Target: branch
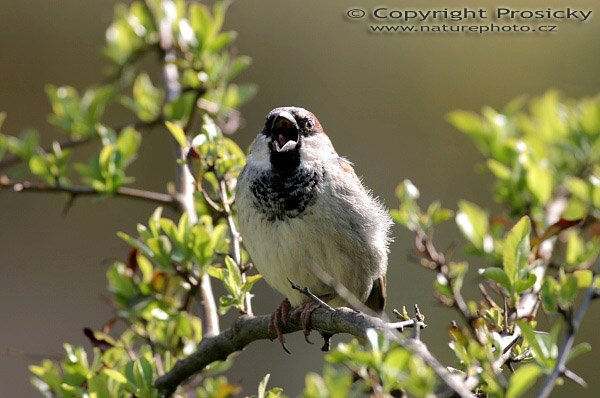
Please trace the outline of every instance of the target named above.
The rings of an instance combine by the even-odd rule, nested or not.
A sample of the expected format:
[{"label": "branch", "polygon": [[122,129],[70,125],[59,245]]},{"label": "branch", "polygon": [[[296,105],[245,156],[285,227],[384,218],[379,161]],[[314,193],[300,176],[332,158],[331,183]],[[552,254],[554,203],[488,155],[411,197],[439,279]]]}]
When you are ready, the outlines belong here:
[{"label": "branch", "polygon": [[[179,81],[179,72],[176,64],[177,56],[173,47],[173,39],[171,22],[166,16],[158,22],[160,37],[160,48],[162,52],[163,60],[162,72],[166,93],[166,102],[173,102],[183,93]],[[196,211],[194,193],[196,184],[186,161],[186,150],[176,143],[177,153],[177,198],[183,210],[187,213],[189,221],[193,224],[197,224],[198,220]],[[202,273],[200,280],[200,290],[202,298],[203,320],[205,335],[217,335],[220,329],[216,303],[212,289],[210,277],[207,273]],[[172,0],[165,0],[165,6],[170,5],[175,7]]]},{"label": "branch", "polygon": [[[155,386],[163,397],[169,397],[181,383],[213,362],[226,359],[230,354],[241,350],[253,341],[269,339],[268,325],[270,321],[270,315],[264,315],[256,317],[249,315],[241,315],[230,328],[217,335],[203,338],[196,352],[177,362],[171,370],[156,380]],[[419,356],[426,364],[430,366],[449,388],[461,397],[475,397],[462,383],[460,377],[453,375],[435,359],[422,342],[406,338],[398,333],[382,320],[347,308],[339,308],[332,312],[322,308],[316,308],[311,316],[311,324],[314,329],[333,335],[340,333],[345,333],[353,335],[363,341],[367,341],[367,333],[369,329],[374,329],[382,332],[415,355]],[[289,319],[282,327],[282,332],[286,334],[302,330],[300,320]],[[404,327],[409,326],[408,322],[403,324]]]},{"label": "branch", "polygon": [[[236,265],[240,270],[242,284],[245,284],[247,279],[245,270],[242,263],[240,241],[241,241],[241,237],[238,231],[233,218],[233,213],[230,206],[231,201],[228,197],[226,183],[224,179],[220,177],[219,182],[219,196],[223,212],[226,217],[231,243],[232,250],[231,251],[232,257]],[[251,294],[250,292],[244,294],[244,312],[248,314],[252,315]]]},{"label": "branch", "polygon": [[453,279],[449,274],[448,266],[445,255],[436,249],[430,237],[422,230],[418,230],[416,234],[415,246],[421,256],[432,264],[431,268],[435,270],[439,274],[447,281],[452,291],[453,299],[451,306],[456,309],[475,336],[479,340],[478,336],[472,322],[478,317],[471,313],[461,292],[457,287]]},{"label": "branch", "polygon": [[548,397],[554,388],[557,379],[568,371],[566,368],[566,363],[574,343],[576,334],[583,320],[583,318],[592,300],[595,296],[595,287],[598,280],[598,273],[600,270],[600,259],[599,257],[592,281],[583,300],[574,316],[570,322],[569,327],[562,346],[558,355],[555,366],[552,372],[548,377],[536,397],[537,398],[544,398]]},{"label": "branch", "polygon": [[115,196],[150,202],[171,207],[175,209],[179,209],[179,203],[172,195],[126,187],[121,187],[114,193],[110,193],[96,190],[87,186],[75,185],[64,186],[43,184],[26,181],[17,181],[9,179],[7,176],[2,175],[0,178],[0,191],[11,188],[13,192],[29,192],[52,193],[67,193],[73,199],[79,196]]}]

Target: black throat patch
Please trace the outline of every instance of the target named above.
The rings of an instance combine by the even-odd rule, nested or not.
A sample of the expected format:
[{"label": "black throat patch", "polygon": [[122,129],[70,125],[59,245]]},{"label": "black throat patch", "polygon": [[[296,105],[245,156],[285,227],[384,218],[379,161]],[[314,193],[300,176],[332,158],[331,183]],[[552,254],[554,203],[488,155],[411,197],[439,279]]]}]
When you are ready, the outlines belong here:
[{"label": "black throat patch", "polygon": [[275,170],[287,174],[292,174],[294,170],[298,168],[300,164],[300,155],[299,150],[301,146],[301,142],[299,141],[295,149],[285,152],[277,152],[272,149],[273,144],[271,141],[270,146],[271,152],[270,157],[270,161],[272,165]]},{"label": "black throat patch", "polygon": [[250,189],[254,196],[254,204],[258,210],[264,213],[269,221],[282,220],[286,218],[292,218],[301,217],[308,212],[308,208],[316,201],[317,187],[323,179],[324,174],[323,170],[310,171],[300,168],[296,168],[289,172],[281,171],[276,169],[263,173],[250,184]]}]

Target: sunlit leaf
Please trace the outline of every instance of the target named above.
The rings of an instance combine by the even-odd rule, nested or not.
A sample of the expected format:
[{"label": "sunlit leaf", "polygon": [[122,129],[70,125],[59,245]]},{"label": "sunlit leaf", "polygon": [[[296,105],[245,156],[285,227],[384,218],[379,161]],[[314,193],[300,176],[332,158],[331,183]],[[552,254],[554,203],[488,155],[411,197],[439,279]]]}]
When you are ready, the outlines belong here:
[{"label": "sunlit leaf", "polygon": [[509,382],[509,386],[506,394],[506,398],[516,398],[521,396],[531,388],[535,383],[537,379],[542,373],[541,369],[536,364],[526,364],[519,367],[511,377]]},{"label": "sunlit leaf", "polygon": [[531,231],[531,225],[528,217],[523,217],[509,232],[505,240],[503,248],[503,267],[508,277],[513,283],[517,280],[519,271],[525,268],[528,262],[530,251],[529,235]]},{"label": "sunlit leaf", "polygon": [[170,132],[177,142],[184,149],[187,145],[187,139],[184,131],[183,131],[182,127],[175,123],[166,120],[165,124]]}]

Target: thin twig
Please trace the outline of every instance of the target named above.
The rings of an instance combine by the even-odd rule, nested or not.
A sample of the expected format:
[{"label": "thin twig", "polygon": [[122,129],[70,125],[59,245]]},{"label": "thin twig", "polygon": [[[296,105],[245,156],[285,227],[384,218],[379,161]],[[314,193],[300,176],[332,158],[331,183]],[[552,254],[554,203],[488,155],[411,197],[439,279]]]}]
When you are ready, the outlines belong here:
[{"label": "thin twig", "polygon": [[317,303],[322,307],[328,310],[329,311],[335,311],[335,309],[329,305],[309,290],[308,287],[302,287],[294,282],[288,278],[287,279],[293,289],[296,290],[305,295]]},{"label": "thin twig", "polygon": [[[330,275],[320,267],[313,264],[309,264],[310,272],[326,285],[334,291],[336,295],[346,302],[348,306],[352,307],[354,309],[371,316],[380,316],[368,307],[345,286]],[[386,320],[386,315],[382,313],[380,317]]]},{"label": "thin twig", "polygon": [[499,309],[500,307],[493,299],[489,294],[487,290],[483,284],[479,282],[478,286],[480,291],[482,295],[489,305],[493,308],[497,308]]},{"label": "thin twig", "polygon": [[584,388],[587,388],[587,384],[584,379],[569,369],[565,369],[563,373],[563,376],[568,379],[574,382]]},{"label": "thin twig", "polygon": [[416,321],[413,319],[408,319],[410,320],[396,322],[392,322],[387,324],[388,327],[394,329],[398,330],[401,334],[403,332],[405,328],[414,328],[416,324],[417,325],[419,326],[419,329],[425,329],[427,326],[424,322]]},{"label": "thin twig", "polygon": [[3,174],[0,178],[0,191],[10,189],[14,192],[28,192],[51,193],[66,193],[73,199],[80,196],[110,196],[123,197],[138,200],[145,201],[168,206],[174,209],[179,209],[179,203],[172,195],[156,192],[143,190],[127,187],[121,187],[114,193],[100,191],[86,186],[76,185],[63,186],[59,185],[51,185],[38,183],[27,181],[18,181],[12,180]]},{"label": "thin twig", "polygon": [[[415,311],[415,315],[413,319],[414,323],[418,324],[424,320],[424,317],[420,311],[420,310],[417,304],[414,305]],[[420,336],[421,328],[419,327],[415,327],[414,330],[413,339],[418,340],[420,340]]]},{"label": "thin twig", "polygon": [[448,266],[445,255],[436,249],[430,237],[423,231],[417,231],[415,243],[417,250],[424,259],[434,264],[433,269],[446,280],[452,292],[453,297],[450,304],[460,314],[475,337],[479,340],[479,337],[473,325],[473,321],[477,318],[471,312],[461,292],[456,285],[453,278],[449,275]]},{"label": "thin twig", "polygon": [[[242,263],[241,252],[241,244],[240,246],[241,237],[234,222],[233,214],[227,192],[227,187],[224,178],[219,179],[219,197],[221,202],[221,206],[226,217],[231,241],[231,254],[236,266],[240,269],[242,285],[246,283],[247,276]],[[244,296],[244,312],[251,315],[252,314],[251,293],[247,292]]]},{"label": "thin twig", "polygon": [[593,298],[596,284],[598,280],[598,272],[600,272],[600,259],[599,257],[590,286],[587,290],[586,294],[576,313],[571,319],[567,333],[565,337],[556,361],[555,367],[544,383],[537,395],[536,398],[544,398],[548,397],[554,388],[557,378],[565,374],[567,360],[575,341],[576,334],[583,320],[583,318]]}]

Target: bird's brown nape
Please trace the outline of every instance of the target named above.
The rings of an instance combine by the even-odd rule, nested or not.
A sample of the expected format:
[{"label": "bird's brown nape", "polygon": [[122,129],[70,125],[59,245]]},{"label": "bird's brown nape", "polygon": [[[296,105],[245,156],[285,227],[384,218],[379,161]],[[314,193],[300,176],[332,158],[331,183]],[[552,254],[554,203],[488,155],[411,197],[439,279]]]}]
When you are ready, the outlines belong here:
[{"label": "bird's brown nape", "polygon": [[317,118],[312,112],[308,111],[307,112],[310,118],[314,124],[314,126],[312,129],[313,132],[319,134],[325,134],[324,130],[320,122]]},{"label": "bird's brown nape", "polygon": [[365,303],[366,306],[377,313],[378,315],[382,314],[384,309],[387,296],[386,277],[385,275],[373,281],[373,286],[370,294]]}]

